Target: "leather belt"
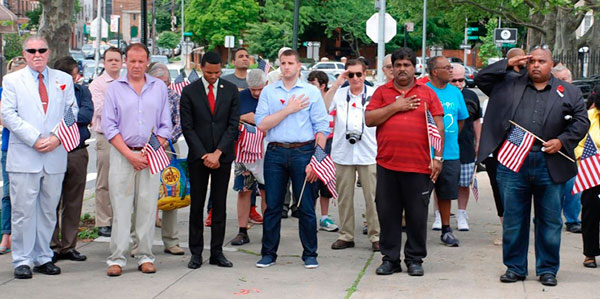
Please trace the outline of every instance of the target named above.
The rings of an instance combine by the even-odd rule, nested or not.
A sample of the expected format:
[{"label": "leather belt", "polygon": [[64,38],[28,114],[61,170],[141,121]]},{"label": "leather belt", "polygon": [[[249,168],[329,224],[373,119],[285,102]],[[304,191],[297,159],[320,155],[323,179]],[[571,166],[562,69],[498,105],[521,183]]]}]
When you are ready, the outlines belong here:
[{"label": "leather belt", "polygon": [[81,149],[87,148],[89,146],[88,144],[84,144],[84,145],[79,146],[76,148],[71,151],[75,151]]},{"label": "leather belt", "polygon": [[129,149],[133,151],[142,151],[143,147],[130,147],[128,146]]},{"label": "leather belt", "polygon": [[309,140],[311,141],[301,142],[288,143],[272,142],[268,143],[278,147],[287,148],[296,148],[301,147],[305,145],[312,144],[314,143],[314,140]]}]

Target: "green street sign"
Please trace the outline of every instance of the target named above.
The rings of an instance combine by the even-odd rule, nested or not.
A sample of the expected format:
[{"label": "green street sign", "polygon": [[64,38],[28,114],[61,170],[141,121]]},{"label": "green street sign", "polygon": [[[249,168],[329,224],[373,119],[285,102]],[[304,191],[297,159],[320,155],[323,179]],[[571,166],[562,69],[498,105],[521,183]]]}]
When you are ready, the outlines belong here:
[{"label": "green street sign", "polygon": [[184,36],[189,37],[193,36],[193,33],[191,32],[184,32]]},{"label": "green street sign", "polygon": [[308,41],[307,43],[306,41],[301,44],[305,47],[309,46],[308,45]]},{"label": "green street sign", "polygon": [[479,40],[479,36],[467,36],[467,39],[470,40]]},{"label": "green street sign", "polygon": [[477,27],[467,27],[467,31],[474,32],[480,31],[479,30],[479,28]]}]

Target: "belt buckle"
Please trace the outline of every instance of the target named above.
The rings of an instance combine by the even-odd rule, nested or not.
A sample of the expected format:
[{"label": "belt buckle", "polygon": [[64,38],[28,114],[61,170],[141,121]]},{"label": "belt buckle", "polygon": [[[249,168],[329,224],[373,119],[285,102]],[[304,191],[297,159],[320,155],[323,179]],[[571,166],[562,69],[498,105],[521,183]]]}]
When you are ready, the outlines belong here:
[{"label": "belt buckle", "polygon": [[281,143],[282,147],[287,149],[291,148],[292,143]]}]

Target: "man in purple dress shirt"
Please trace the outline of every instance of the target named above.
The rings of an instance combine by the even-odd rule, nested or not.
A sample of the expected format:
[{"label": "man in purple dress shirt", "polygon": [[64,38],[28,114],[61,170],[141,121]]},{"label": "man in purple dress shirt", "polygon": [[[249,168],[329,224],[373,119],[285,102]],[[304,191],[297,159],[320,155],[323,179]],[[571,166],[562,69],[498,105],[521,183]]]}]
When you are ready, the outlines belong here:
[{"label": "man in purple dress shirt", "polygon": [[102,131],[112,145],[110,154],[109,191],[113,214],[113,221],[110,247],[111,255],[107,261],[108,267],[107,276],[120,276],[126,263],[130,239],[131,215],[135,208],[135,229],[134,240],[137,244],[138,269],[144,273],[155,273],[154,258],[151,250],[154,234],[154,225],[160,181],[160,174],[150,174],[146,157],[141,151],[153,131],[163,145],[168,140],[172,128],[167,88],[163,82],[156,78],[146,75],[145,71],[149,60],[149,51],[144,45],[135,43],[129,46],[126,51],[127,75],[113,81],[107,88],[102,119]]}]

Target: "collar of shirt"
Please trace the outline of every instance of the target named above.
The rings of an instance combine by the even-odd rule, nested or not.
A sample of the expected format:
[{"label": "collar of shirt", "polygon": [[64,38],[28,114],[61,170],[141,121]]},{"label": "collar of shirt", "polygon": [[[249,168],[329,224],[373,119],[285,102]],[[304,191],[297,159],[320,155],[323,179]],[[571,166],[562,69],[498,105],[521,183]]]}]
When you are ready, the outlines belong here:
[{"label": "collar of shirt", "polygon": [[[202,75],[201,79],[204,86],[205,91],[208,96],[210,82],[209,83]],[[217,80],[213,85],[213,93],[215,98],[215,102],[217,99],[217,89],[219,85],[219,80],[221,79],[217,79]]]},{"label": "collar of shirt", "polygon": [[552,74],[551,76],[545,87],[541,90],[538,90],[535,86],[533,82],[530,77],[527,80],[527,85],[537,91],[542,92],[551,89],[554,81],[554,77]]},{"label": "collar of shirt", "polygon": [[109,83],[115,80],[117,80],[118,79],[114,79],[106,72],[103,73],[103,74],[99,76],[96,80],[100,79],[104,80],[104,82],[108,84]]},{"label": "collar of shirt", "polygon": [[[419,82],[415,76],[413,86],[407,90],[406,91],[404,94],[406,94],[410,93],[413,89],[423,87],[421,86],[426,86],[426,83],[420,81]],[[400,93],[400,90],[394,86],[394,80],[390,80],[390,81],[383,85],[383,87],[394,90],[398,93]]]},{"label": "collar of shirt", "polygon": [[297,87],[306,87],[304,86],[308,83],[304,83],[300,78],[298,78],[295,83],[293,87],[288,90],[285,87],[283,80],[280,80],[275,83],[275,87],[278,88],[284,89],[286,91],[290,91]]},{"label": "collar of shirt", "polygon": [[[44,70],[42,72],[44,83],[47,87],[48,83],[48,75],[49,71],[47,65]],[[39,72],[32,69],[28,66],[25,67],[31,72],[31,73],[34,78],[35,82],[39,82],[38,81]]]},{"label": "collar of shirt", "polygon": [[[148,75],[149,74],[144,74],[145,78],[145,82],[143,87],[142,89],[142,93],[143,93],[145,89],[150,88],[150,85],[152,85],[156,83],[157,82],[162,82],[161,80]],[[129,77],[126,75],[124,76],[122,76],[114,81],[125,83],[131,87],[133,89],[129,81]]]}]

